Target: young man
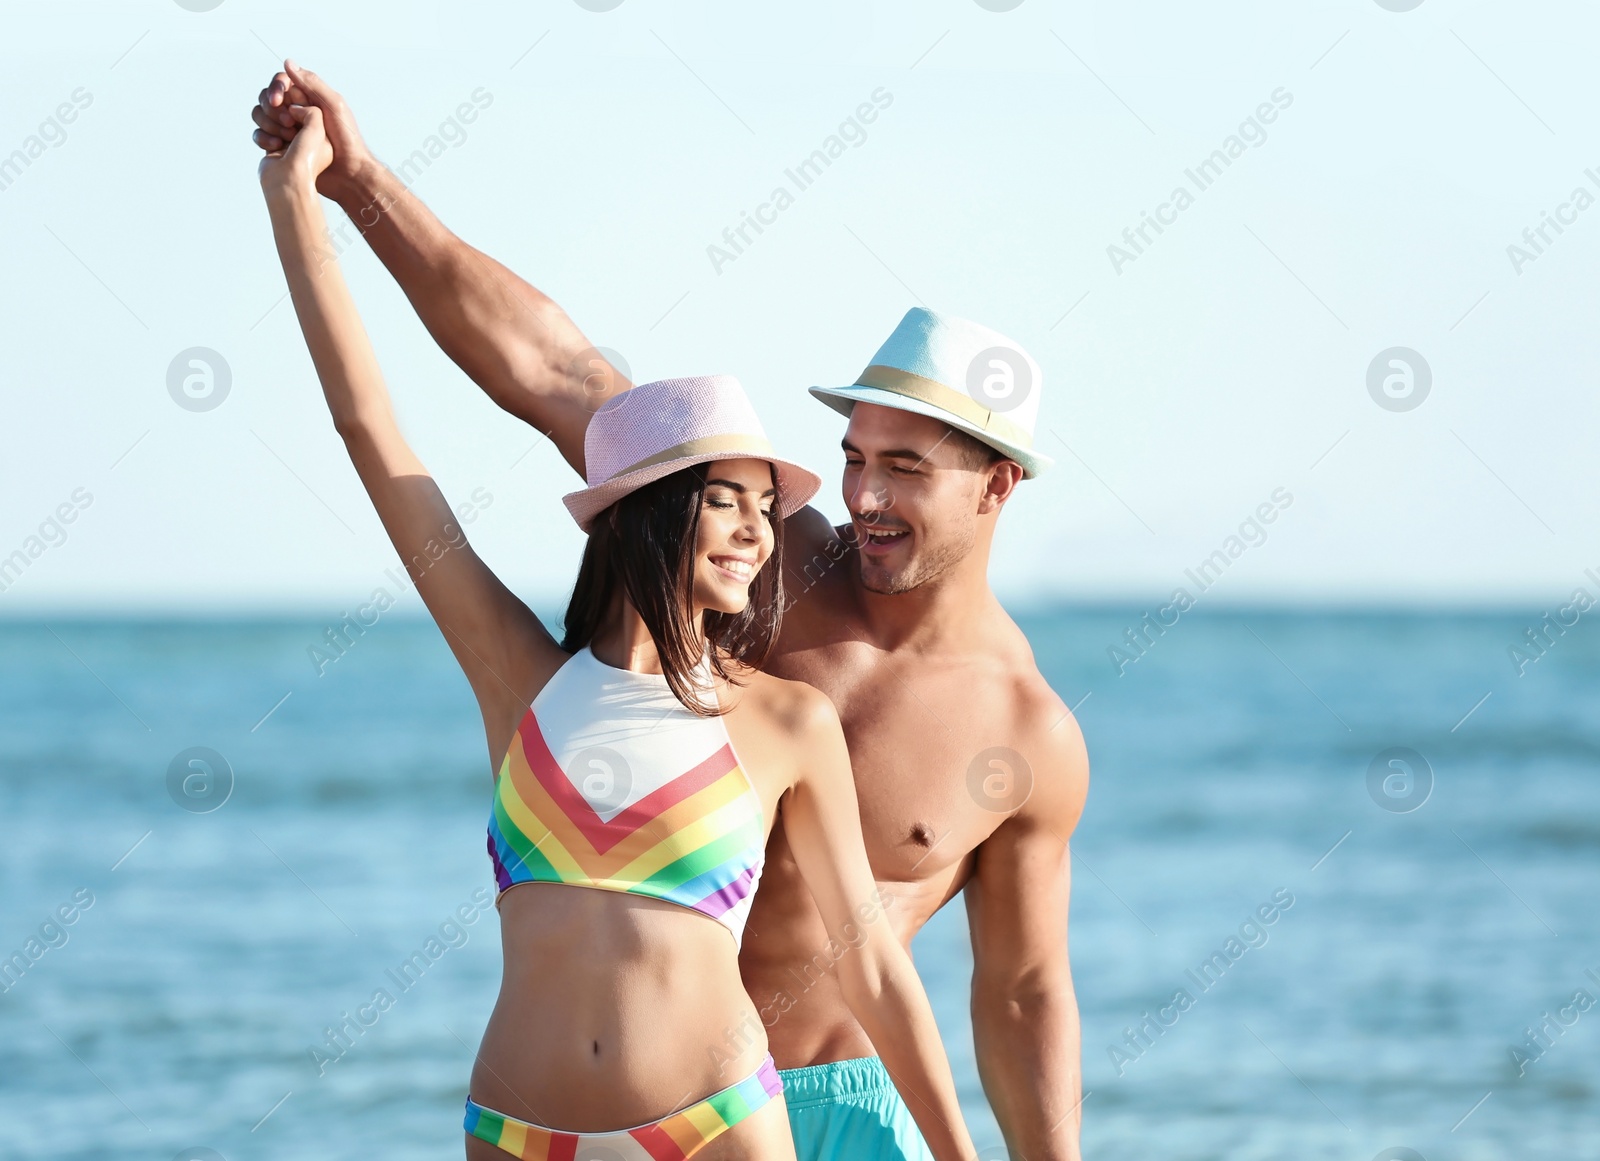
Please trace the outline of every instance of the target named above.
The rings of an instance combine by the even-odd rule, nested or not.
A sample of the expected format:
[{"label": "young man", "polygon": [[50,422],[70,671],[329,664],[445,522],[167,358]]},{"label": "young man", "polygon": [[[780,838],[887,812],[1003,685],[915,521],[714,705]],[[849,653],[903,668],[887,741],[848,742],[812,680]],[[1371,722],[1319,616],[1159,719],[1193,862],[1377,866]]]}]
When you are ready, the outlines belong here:
[{"label": "young man", "polygon": [[[1018,484],[1051,462],[1031,448],[1040,387],[1038,366],[1012,342],[977,324],[911,310],[855,384],[812,391],[845,415],[843,494],[852,521],[837,529],[809,507],[786,523],[786,578],[791,600],[768,671],[816,685],[838,706],[850,750],[868,852],[890,919],[904,943],[954,894],[965,892],[974,958],[971,1007],[979,1074],[1011,1153],[1035,1161],[1077,1159],[1081,1094],[1079,1026],[1067,954],[1069,842],[1087,794],[1087,757],[1077,722],[1039,674],[1026,640],[987,586],[987,567],[998,514]],[[316,76],[287,63],[252,109],[258,146],[274,151],[292,136],[282,104],[317,104],[336,154],[318,189],[339,203],[402,287],[435,340],[491,398],[548,436],[581,477],[586,425],[595,408],[630,384],[597,353],[554,301],[452,234],[365,148],[344,100]],[[838,989],[832,966],[852,949],[828,933],[791,856],[779,818],[739,962],[782,1076],[799,1158],[926,1158],[926,1148]],[[750,1029],[708,1034],[708,1050],[716,1054]]]}]

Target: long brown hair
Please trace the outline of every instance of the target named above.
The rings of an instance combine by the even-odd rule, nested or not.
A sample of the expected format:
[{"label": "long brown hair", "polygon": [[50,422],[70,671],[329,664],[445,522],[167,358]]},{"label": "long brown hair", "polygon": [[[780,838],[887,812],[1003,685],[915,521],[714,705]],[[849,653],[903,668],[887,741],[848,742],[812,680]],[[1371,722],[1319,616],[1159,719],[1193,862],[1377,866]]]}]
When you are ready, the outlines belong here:
[{"label": "long brown hair", "polygon": [[[639,613],[656,646],[669,688],[681,703],[699,716],[716,716],[723,712],[718,704],[705,705],[695,691],[693,676],[702,659],[691,614],[698,526],[707,476],[706,465],[691,465],[627,494],[594,519],[564,620],[563,649],[572,654],[593,641],[619,590]],[[730,675],[726,662],[759,669],[776,640],[785,603],[782,585],[782,519],[773,518],[773,551],[752,583],[750,601],[739,614],[705,611],[704,625],[713,672],[733,684],[743,684]]]}]

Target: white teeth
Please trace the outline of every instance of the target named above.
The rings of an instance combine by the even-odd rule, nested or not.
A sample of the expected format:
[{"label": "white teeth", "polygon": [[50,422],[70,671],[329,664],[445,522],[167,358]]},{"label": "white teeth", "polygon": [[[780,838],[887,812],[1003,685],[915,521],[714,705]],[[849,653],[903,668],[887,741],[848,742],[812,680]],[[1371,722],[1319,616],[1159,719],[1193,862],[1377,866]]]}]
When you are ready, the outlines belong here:
[{"label": "white teeth", "polygon": [[723,558],[712,561],[718,566],[742,579],[749,579],[753,574],[753,567],[749,562],[730,558]]}]

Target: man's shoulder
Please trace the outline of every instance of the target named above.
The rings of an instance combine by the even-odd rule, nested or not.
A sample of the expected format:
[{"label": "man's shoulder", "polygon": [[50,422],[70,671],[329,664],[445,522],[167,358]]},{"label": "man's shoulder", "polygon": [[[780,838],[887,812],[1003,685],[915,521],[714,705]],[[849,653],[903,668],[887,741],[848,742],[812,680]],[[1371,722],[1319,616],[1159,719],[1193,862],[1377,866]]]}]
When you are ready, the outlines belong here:
[{"label": "man's shoulder", "polygon": [[854,557],[855,549],[849,538],[850,526],[833,527],[822,513],[810,506],[786,519],[783,573],[785,596],[785,635],[791,637],[808,625],[836,621],[844,610],[855,602],[855,592],[851,580],[855,567]]},{"label": "man's shoulder", "polygon": [[987,607],[978,607],[972,622],[980,644],[973,651],[973,665],[986,671],[989,684],[1003,694],[1006,703],[1012,707],[1015,724],[1020,725],[1044,717],[1055,721],[1063,702],[1040,671],[1031,643],[1022,629],[991,595]]},{"label": "man's shoulder", "polygon": [[1021,630],[1016,630],[1018,641],[1002,646],[994,660],[1001,672],[999,686],[1004,692],[1004,703],[1010,707],[1010,731],[1015,748],[1028,764],[1034,784],[1034,808],[1058,817],[1066,814],[1075,820],[1086,798],[1089,772],[1086,743],[1075,714],[1039,670]]},{"label": "man's shoulder", "polygon": [[798,583],[803,587],[834,571],[833,566],[854,551],[849,539],[850,524],[834,528],[825,515],[813,507],[808,506],[784,520],[784,557],[786,580],[792,585]]},{"label": "man's shoulder", "polygon": [[1077,729],[1075,717],[1064,700],[1039,671],[1030,654],[1024,662],[1012,658],[1006,668],[1005,685],[1010,703],[1014,708],[1014,726],[1023,736],[1044,737],[1058,733],[1058,727],[1071,725],[1074,733]]},{"label": "man's shoulder", "polygon": [[786,555],[804,556],[818,549],[828,540],[836,537],[837,531],[822,512],[813,505],[807,505],[781,520]]}]

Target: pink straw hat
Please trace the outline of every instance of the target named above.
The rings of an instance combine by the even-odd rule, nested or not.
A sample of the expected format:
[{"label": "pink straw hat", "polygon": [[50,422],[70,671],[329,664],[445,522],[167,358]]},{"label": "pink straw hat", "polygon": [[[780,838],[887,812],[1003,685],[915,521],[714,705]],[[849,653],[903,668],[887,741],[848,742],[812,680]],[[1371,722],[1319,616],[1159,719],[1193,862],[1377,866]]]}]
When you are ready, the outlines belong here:
[{"label": "pink straw hat", "polygon": [[563,501],[581,529],[588,533],[595,517],[626,494],[688,466],[718,460],[753,457],[773,464],[780,494],[779,517],[787,517],[804,506],[821,487],[821,477],[800,465],[777,457],[739,381],[734,376],[720,375],[662,380],[638,385],[607,400],[592,416],[585,435],[586,488],[563,496]]}]

